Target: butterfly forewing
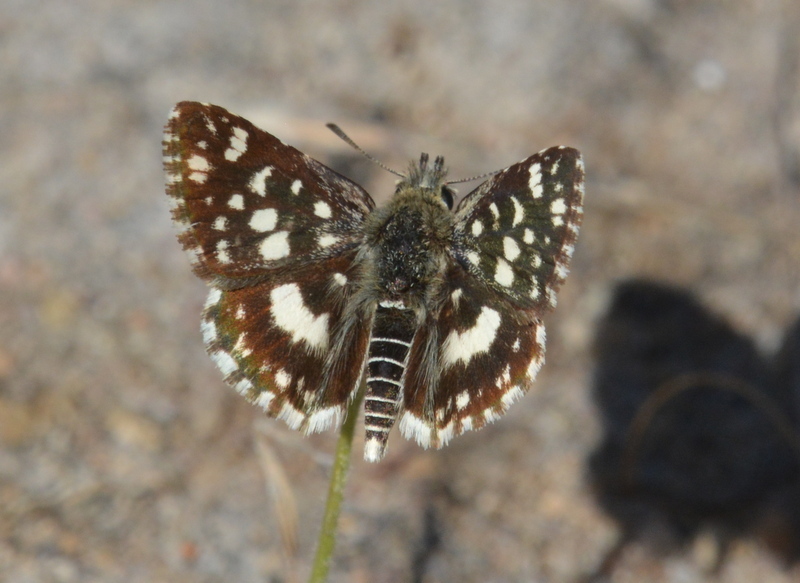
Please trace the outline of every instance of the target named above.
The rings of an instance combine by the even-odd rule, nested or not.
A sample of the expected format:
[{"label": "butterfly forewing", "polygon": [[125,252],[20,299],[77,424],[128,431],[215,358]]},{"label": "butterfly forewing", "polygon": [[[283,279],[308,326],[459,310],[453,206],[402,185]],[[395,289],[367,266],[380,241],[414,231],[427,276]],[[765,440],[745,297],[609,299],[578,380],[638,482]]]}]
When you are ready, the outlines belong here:
[{"label": "butterfly forewing", "polygon": [[310,262],[338,255],[358,243],[358,227],[375,204],[362,188],[250,123],[218,106],[183,101],[174,108],[165,131],[164,163],[167,174],[167,192],[173,204],[173,217],[182,230],[180,241],[189,253],[197,275],[232,288],[277,269],[301,269]]},{"label": "butterfly forewing", "polygon": [[542,314],[555,307],[556,293],[566,276],[583,213],[583,164],[579,152],[571,148],[554,146],[500,172],[463,199],[456,212],[455,255],[468,271],[498,293],[507,297],[519,306]]}]

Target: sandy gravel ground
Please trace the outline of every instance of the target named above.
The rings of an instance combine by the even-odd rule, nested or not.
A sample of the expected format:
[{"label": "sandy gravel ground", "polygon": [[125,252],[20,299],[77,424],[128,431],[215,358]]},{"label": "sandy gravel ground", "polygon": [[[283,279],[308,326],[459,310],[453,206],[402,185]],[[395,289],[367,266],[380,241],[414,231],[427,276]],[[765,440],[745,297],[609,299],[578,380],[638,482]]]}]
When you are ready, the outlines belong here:
[{"label": "sandy gravel ground", "polygon": [[[0,15],[0,580],[11,582],[294,582],[306,578],[322,509],[334,434],[307,439],[264,417],[225,386],[203,349],[198,327],[206,287],[191,274],[170,222],[161,169],[161,128],[174,101],[193,99],[222,104],[363,183],[378,199],[390,192],[393,177],[357,158],[322,125],[335,120],[370,152],[398,168],[423,150],[445,155],[454,177],[498,169],[547,146],[563,143],[583,150],[588,176],[585,226],[556,312],[548,318],[549,360],[531,393],[494,426],[459,438],[441,452],[425,452],[392,433],[388,460],[376,466],[354,461],[331,581],[379,583],[400,581],[569,582],[592,570],[616,537],[616,526],[597,509],[586,486],[584,462],[600,431],[589,396],[592,328],[615,281],[646,276],[689,288],[770,352],[800,308],[800,3],[788,0],[420,1],[255,1],[3,0]],[[662,558],[635,544],[624,553],[615,580],[689,583],[707,580],[703,538],[686,552]],[[736,543],[717,580],[727,583],[800,580],[753,540]],[[295,525],[295,548],[281,539]]]}]

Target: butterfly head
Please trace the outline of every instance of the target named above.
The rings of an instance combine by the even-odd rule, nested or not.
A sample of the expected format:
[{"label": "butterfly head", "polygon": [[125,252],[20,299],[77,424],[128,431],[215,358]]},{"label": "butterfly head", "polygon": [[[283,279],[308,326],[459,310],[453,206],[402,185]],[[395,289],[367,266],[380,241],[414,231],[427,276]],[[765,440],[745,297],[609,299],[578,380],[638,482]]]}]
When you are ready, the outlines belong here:
[{"label": "butterfly head", "polygon": [[447,173],[442,156],[437,156],[432,165],[429,165],[429,157],[427,153],[422,153],[419,162],[412,162],[408,175],[404,177],[397,183],[396,193],[409,188],[420,192],[425,196],[433,197],[448,209],[452,209],[455,192],[447,183],[445,179]]}]

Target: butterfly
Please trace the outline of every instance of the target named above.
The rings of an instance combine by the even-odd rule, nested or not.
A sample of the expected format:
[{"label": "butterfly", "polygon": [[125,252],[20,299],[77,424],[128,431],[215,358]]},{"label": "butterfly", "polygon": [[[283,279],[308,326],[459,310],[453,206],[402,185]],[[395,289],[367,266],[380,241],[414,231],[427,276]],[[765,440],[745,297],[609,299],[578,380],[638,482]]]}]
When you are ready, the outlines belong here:
[{"label": "butterfly", "polygon": [[579,151],[562,146],[546,149],[491,176],[453,207],[455,192],[447,181],[443,158],[423,154],[398,181],[393,198],[379,209],[365,189],[243,119],[215,105],[184,101],[174,107],[166,124],[163,147],[168,196],[180,243],[188,253],[194,272],[211,287],[202,317],[202,333],[208,353],[233,389],[290,427],[311,433],[337,426],[365,378],[365,460],[376,462],[384,457],[390,429],[397,423],[402,434],[426,448],[444,446],[455,436],[494,421],[526,392],[544,361],[545,329],[541,317],[555,307],[557,290],[566,277],[583,213],[584,167]]}]

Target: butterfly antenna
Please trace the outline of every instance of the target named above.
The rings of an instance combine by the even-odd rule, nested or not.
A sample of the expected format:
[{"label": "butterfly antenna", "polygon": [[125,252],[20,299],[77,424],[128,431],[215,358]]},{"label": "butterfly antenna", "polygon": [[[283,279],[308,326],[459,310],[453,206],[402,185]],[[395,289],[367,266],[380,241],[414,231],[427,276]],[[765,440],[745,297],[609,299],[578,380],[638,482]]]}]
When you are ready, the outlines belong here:
[{"label": "butterfly antenna", "polygon": [[445,182],[449,185],[454,184],[463,183],[472,181],[486,178],[497,174],[503,170],[496,170],[491,172],[486,173],[467,178],[450,181]]},{"label": "butterfly antenna", "polygon": [[359,146],[337,125],[329,122],[326,126],[341,139],[360,153],[369,160],[385,170],[393,174],[402,178],[407,178],[404,175],[390,168],[369,154]]}]

